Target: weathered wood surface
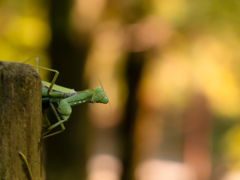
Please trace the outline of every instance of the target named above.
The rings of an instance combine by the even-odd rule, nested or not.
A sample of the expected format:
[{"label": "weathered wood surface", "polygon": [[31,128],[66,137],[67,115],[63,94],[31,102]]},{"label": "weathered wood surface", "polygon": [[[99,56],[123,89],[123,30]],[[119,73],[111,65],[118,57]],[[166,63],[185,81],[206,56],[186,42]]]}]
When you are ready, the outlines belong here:
[{"label": "weathered wood surface", "polygon": [[42,180],[43,178],[41,156],[41,148],[39,140],[41,134],[42,126],[41,86],[41,79],[35,70],[29,65],[20,63],[0,61],[0,180],[25,180],[30,179],[26,164],[18,153],[21,152],[25,155],[30,167],[34,180]]}]

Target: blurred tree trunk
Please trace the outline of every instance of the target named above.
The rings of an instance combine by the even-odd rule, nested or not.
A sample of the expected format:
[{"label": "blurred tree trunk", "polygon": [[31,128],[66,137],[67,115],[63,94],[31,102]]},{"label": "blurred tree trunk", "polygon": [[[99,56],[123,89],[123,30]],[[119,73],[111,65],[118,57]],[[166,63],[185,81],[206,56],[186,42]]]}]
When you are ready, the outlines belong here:
[{"label": "blurred tree trunk", "polygon": [[184,162],[191,166],[195,172],[197,176],[197,180],[209,180],[211,172],[211,135],[212,131],[211,127],[212,124],[210,114],[208,107],[207,101],[204,95],[200,94],[194,94],[192,98],[186,111],[186,116],[184,126],[185,131],[184,154]]},{"label": "blurred tree trunk", "polygon": [[135,164],[132,162],[135,162],[134,156],[133,152],[134,148],[134,141],[133,137],[135,129],[135,125],[136,115],[138,107],[138,103],[136,97],[136,95],[139,84],[141,77],[142,71],[144,64],[145,56],[145,52],[134,52],[129,54],[129,58],[127,62],[126,73],[127,77],[126,77],[129,90],[128,100],[125,109],[126,112],[124,121],[121,127],[121,132],[122,132],[121,136],[124,143],[123,144],[124,154],[123,158],[123,162],[124,170],[122,179],[130,180],[134,178],[134,172]]},{"label": "blurred tree trunk", "polygon": [[[86,35],[85,38],[80,37],[79,36],[77,42],[75,37],[70,41],[69,17],[72,1],[51,1],[51,6],[50,15],[52,34],[52,39],[49,51],[52,62],[52,68],[58,70],[60,74],[56,84],[77,90],[83,90],[82,81],[83,70],[85,62],[85,58],[88,47],[88,39]],[[68,122],[65,123],[66,130],[59,135],[47,138],[47,145],[46,170],[47,178],[52,180],[56,179],[60,180],[71,179],[71,180],[78,179],[83,179],[85,176],[85,144],[86,114],[85,116],[86,109],[86,105],[73,107],[73,111]],[[50,120],[55,120],[54,115]]]}]

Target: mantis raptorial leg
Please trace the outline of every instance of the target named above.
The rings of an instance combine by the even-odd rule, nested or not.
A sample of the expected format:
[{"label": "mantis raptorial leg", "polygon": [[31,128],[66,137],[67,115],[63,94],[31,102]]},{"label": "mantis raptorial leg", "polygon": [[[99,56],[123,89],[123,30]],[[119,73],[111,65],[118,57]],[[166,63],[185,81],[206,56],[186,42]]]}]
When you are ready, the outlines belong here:
[{"label": "mantis raptorial leg", "polygon": [[[51,125],[46,115],[45,117],[49,123],[49,127],[47,131],[48,132],[46,132],[42,134],[42,138],[44,138],[52,136],[60,133],[64,131],[65,129],[65,127],[63,123],[69,119],[63,120],[62,121],[58,114],[52,102],[51,101],[50,99],[50,106],[52,110],[57,118],[58,121],[60,121],[56,123],[52,125]],[[59,125],[60,125],[62,129],[63,130],[60,130],[56,132],[52,133],[48,135],[45,134],[47,134],[54,128],[58,126]]]},{"label": "mantis raptorial leg", "polygon": [[20,152],[18,152],[20,156],[24,162],[26,166],[26,168],[28,172],[29,173],[27,173],[30,180],[33,180],[33,178],[30,168],[29,164],[25,156],[22,152],[18,151]]}]

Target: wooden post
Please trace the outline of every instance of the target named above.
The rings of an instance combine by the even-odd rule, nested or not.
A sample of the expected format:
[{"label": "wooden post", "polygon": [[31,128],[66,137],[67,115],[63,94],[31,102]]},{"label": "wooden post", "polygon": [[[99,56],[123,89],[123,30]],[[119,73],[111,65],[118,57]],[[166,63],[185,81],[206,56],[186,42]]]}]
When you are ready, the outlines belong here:
[{"label": "wooden post", "polygon": [[[41,133],[42,127],[41,83],[41,79],[35,70],[29,65],[20,63],[0,61],[0,179],[9,180],[32,180],[28,171],[30,169],[33,176],[33,180],[43,180],[41,153],[41,144],[39,141]],[[27,165],[23,158],[20,156],[19,152],[23,153],[29,165],[29,169],[28,170]]]}]

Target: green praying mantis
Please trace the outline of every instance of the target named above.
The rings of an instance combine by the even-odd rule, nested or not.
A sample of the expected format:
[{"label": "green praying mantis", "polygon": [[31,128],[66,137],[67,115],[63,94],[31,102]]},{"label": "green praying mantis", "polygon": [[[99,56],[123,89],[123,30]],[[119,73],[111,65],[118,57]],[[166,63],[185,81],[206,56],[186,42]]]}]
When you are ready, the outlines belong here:
[{"label": "green praying mantis", "polygon": [[[71,89],[57,85],[55,83],[59,74],[60,73],[56,70],[47,68],[39,66],[39,57],[35,56],[35,57],[29,59],[23,62],[24,63],[35,59],[37,64],[38,65],[30,65],[37,68],[37,73],[39,68],[50,71],[55,73],[54,77],[51,83],[50,82],[42,81],[42,100],[43,114],[48,123],[48,127],[46,132],[42,134],[41,138],[46,138],[60,133],[64,131],[65,127],[63,123],[67,121],[69,118],[71,114],[72,110],[71,106],[73,106],[86,103],[100,103],[107,104],[109,101],[107,96],[104,90],[101,86],[99,86],[94,90],[86,89],[88,90],[80,91],[76,91],[73,89]],[[48,108],[50,106],[52,110],[58,121],[57,123],[51,125],[44,110]],[[61,130],[49,134],[50,131],[59,126],[61,126]],[[54,104],[58,106],[56,108]]]}]

